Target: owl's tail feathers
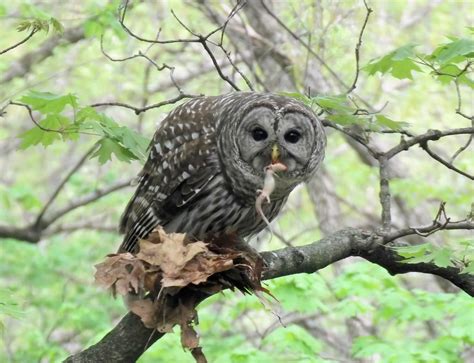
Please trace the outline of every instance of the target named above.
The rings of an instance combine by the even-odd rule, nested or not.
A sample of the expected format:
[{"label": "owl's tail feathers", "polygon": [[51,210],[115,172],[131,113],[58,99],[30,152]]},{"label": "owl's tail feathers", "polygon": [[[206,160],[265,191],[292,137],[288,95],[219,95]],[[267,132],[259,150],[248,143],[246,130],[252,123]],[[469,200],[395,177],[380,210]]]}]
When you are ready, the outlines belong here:
[{"label": "owl's tail feathers", "polygon": [[119,229],[121,233],[126,233],[123,241],[119,248],[119,252],[137,252],[138,241],[147,237],[160,222],[159,218],[156,216],[150,203],[143,198],[137,198],[134,196],[127,206],[121,218]]}]

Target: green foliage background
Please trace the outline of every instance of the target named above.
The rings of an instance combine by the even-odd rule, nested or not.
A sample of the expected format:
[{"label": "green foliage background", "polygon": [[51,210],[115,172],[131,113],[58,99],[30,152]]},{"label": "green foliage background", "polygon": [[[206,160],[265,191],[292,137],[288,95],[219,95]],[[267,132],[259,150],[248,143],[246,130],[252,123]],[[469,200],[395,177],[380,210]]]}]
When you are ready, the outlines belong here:
[{"label": "green foliage background", "polygon": [[[72,177],[54,205],[67,206],[71,200],[137,174],[145,156],[147,143],[159,121],[172,105],[138,115],[126,109],[111,107],[96,109],[87,106],[95,102],[116,101],[136,105],[160,102],[176,95],[175,88],[161,86],[170,80],[166,72],[153,72],[148,80],[145,58],[121,62],[109,62],[100,51],[100,38],[103,34],[107,52],[121,58],[135,54],[141,45],[127,37],[116,20],[117,1],[88,0],[76,5],[53,1],[40,2],[15,0],[0,6],[1,50],[20,40],[36,27],[39,31],[28,43],[0,57],[0,77],[13,63],[64,28],[83,26],[85,41],[60,47],[26,74],[1,85],[0,107],[11,99],[30,105],[44,128],[61,129],[62,133],[44,132],[31,123],[24,108],[10,105],[0,121],[1,146],[0,213],[1,224],[19,226],[32,222],[68,169],[69,165],[96,144],[91,160]],[[268,282],[268,288],[280,302],[266,308],[256,298],[228,292],[205,301],[199,310],[201,343],[210,362],[332,362],[343,361],[422,362],[466,362],[474,353],[474,301],[463,292],[453,292],[429,276],[412,275],[393,277],[375,265],[355,259],[328,267],[316,274],[292,276]],[[94,265],[117,248],[121,238],[112,230],[132,192],[130,188],[73,211],[51,227],[51,232],[37,246],[6,238],[0,241],[0,362],[56,362],[103,337],[125,312],[124,305],[93,284]],[[408,128],[413,132],[423,132],[430,128],[466,127],[466,120],[454,113],[458,102],[452,79],[473,56],[472,2],[445,1],[433,6],[424,18],[400,30],[400,25],[408,15],[418,16],[431,1],[397,1],[370,1],[375,11],[364,38],[361,63],[365,66],[357,90],[374,104],[389,103],[377,116],[352,116],[355,106],[345,97],[327,93],[304,101],[326,111],[330,120],[341,125],[353,124],[378,130]],[[352,80],[354,72],[353,50],[365,12],[362,2],[348,0],[339,2],[322,1],[323,21],[335,23],[324,32],[315,23],[312,1],[289,1],[287,6],[281,6],[281,16],[290,28],[308,30],[325,41],[314,47],[344,80]],[[429,224],[440,200],[446,201],[452,219],[463,219],[471,211],[473,184],[426,158],[419,150],[398,157],[409,166],[410,177],[392,180],[393,196],[402,198],[413,211],[421,206],[432,212],[421,221]],[[325,166],[337,179],[336,192],[346,202],[341,205],[345,226],[359,226],[378,218],[378,171],[360,163],[339,134],[332,133]],[[183,1],[136,3],[127,18],[134,32],[152,37],[159,22],[163,39],[189,36],[169,14],[172,8],[187,25],[203,34],[215,28],[199,10]],[[442,266],[463,264],[465,273],[473,273],[473,234],[450,232],[415,243],[427,243],[399,250],[408,262],[431,261]],[[322,236],[306,191],[299,189],[275,228],[296,245],[308,244]],[[191,355],[181,349],[178,333],[168,334],[145,353],[139,362],[193,362]],[[201,51],[176,53],[156,47],[153,56],[176,67],[175,74],[199,68],[207,60]],[[214,72],[204,72],[185,84],[186,93],[215,95],[229,90]],[[473,114],[473,80],[465,73],[458,80],[463,96],[465,113]],[[264,235],[255,244],[266,250],[283,247],[281,240]],[[462,154],[457,165],[466,170],[474,164],[473,152]],[[439,141],[439,147],[455,150],[465,139]],[[303,67],[292,70],[303,86]],[[386,145],[396,145],[398,138],[386,134]],[[81,223],[90,224],[92,228],[67,228]],[[144,82],[157,91],[143,92]],[[338,17],[346,9],[351,9],[347,17]],[[290,43],[282,46],[292,55]],[[444,74],[435,74],[431,66]]]}]

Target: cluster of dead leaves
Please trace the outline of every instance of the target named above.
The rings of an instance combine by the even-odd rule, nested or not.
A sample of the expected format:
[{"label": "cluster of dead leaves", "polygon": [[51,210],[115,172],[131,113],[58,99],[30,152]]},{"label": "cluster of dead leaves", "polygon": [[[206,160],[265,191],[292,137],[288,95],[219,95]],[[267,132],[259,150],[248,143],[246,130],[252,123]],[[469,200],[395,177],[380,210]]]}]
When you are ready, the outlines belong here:
[{"label": "cluster of dead leaves", "polygon": [[145,240],[141,240],[139,252],[135,255],[128,253],[108,255],[105,261],[97,265],[95,277],[97,282],[106,288],[110,288],[114,295],[133,296],[129,303],[130,310],[139,316],[146,327],[156,329],[160,332],[170,332],[176,324],[181,327],[181,340],[183,347],[190,349],[197,362],[205,362],[206,360],[199,345],[198,335],[193,326],[197,321],[196,306],[207,297],[226,288],[236,288],[244,292],[266,291],[260,284],[263,262],[256,253],[242,248],[232,236],[223,236],[218,239],[206,242],[189,240],[185,234],[167,234],[160,226]]}]

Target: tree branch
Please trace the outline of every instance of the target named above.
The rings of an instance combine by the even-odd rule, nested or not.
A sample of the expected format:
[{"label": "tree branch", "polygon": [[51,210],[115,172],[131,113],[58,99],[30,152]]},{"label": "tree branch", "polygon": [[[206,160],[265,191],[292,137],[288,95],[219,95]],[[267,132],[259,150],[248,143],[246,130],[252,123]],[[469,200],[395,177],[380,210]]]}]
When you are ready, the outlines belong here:
[{"label": "tree branch", "polygon": [[370,15],[373,11],[373,9],[368,6],[366,0],[364,0],[364,4],[366,9],[366,14],[363,25],[362,26],[359,34],[358,41],[355,48],[356,71],[355,74],[353,82],[350,88],[348,89],[347,94],[351,93],[357,86],[357,83],[360,71],[360,47],[361,49],[363,35],[369,19]]},{"label": "tree branch", "polygon": [[0,51],[0,55],[4,54],[13,49],[23,44],[33,37],[35,33],[36,33],[40,30],[35,28],[30,32],[30,34],[29,35],[19,42],[7,48]]},{"label": "tree branch", "polygon": [[[318,241],[308,245],[299,247],[289,247],[274,251],[261,253],[267,267],[262,277],[266,280],[284,276],[302,273],[312,273],[333,263],[351,256],[359,256],[383,267],[393,275],[412,272],[430,273],[447,279],[470,295],[474,297],[474,275],[466,274],[460,274],[460,269],[453,267],[440,267],[430,263],[407,264],[401,262],[402,258],[393,250],[383,244],[383,236],[373,232],[349,228],[334,233]],[[129,312],[102,340],[84,351],[69,357],[64,361],[68,363],[103,362],[128,362],[135,361],[155,342],[164,335],[145,327],[137,316]],[[453,229],[464,229],[466,225],[462,224],[457,226],[449,226]],[[469,228],[474,228],[474,223],[469,222]]]},{"label": "tree branch", "polygon": [[437,140],[443,137],[455,135],[460,135],[465,134],[470,135],[474,133],[474,127],[466,127],[464,128],[451,129],[440,131],[442,130],[429,130],[425,133],[414,137],[408,140],[403,139],[398,145],[385,152],[385,156],[390,159],[399,153],[405,151],[414,146],[430,140]]},{"label": "tree branch", "polygon": [[138,107],[130,105],[125,103],[119,102],[104,102],[92,104],[89,107],[111,106],[115,106],[122,107],[133,110],[137,116],[138,115],[151,109],[155,108],[159,108],[165,105],[173,104],[181,100],[188,98],[193,98],[198,97],[203,95],[193,95],[181,93],[177,96],[171,99],[143,107]]},{"label": "tree branch", "polygon": [[38,243],[41,239],[46,229],[59,219],[76,209],[91,203],[111,193],[122,189],[129,186],[131,182],[131,178],[125,180],[119,181],[103,189],[98,189],[91,193],[75,200],[71,201],[70,204],[60,209],[45,215],[39,220],[39,223],[35,222],[24,227],[18,227],[4,226],[0,225],[0,238],[11,238],[31,243]]},{"label": "tree branch", "polygon": [[70,43],[75,43],[85,38],[83,23],[77,26],[66,30],[63,34],[54,36],[44,42],[36,49],[22,56],[18,61],[14,63],[5,71],[0,79],[0,84],[5,83],[17,77],[23,76],[31,70],[31,68],[53,54],[54,49],[65,40]]}]

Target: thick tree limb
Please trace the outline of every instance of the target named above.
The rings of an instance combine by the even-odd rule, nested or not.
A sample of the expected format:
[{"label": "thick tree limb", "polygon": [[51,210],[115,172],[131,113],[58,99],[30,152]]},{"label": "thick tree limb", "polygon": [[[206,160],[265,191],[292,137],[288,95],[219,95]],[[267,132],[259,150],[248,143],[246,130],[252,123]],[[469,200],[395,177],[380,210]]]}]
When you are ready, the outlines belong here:
[{"label": "thick tree limb", "polygon": [[[261,254],[267,265],[263,278],[269,279],[301,273],[313,273],[335,262],[351,256],[359,256],[383,267],[393,275],[410,272],[418,272],[434,274],[447,279],[470,295],[474,297],[474,275],[459,273],[459,269],[452,267],[443,268],[430,263],[408,264],[400,262],[401,258],[396,252],[383,244],[383,236],[376,233],[357,229],[347,228],[334,233],[314,243],[300,247],[289,247]],[[81,352],[66,359],[66,363],[105,362],[134,362],[156,341],[164,335],[144,327],[137,315],[129,312],[100,342]],[[471,222],[470,227],[474,228]]]}]

